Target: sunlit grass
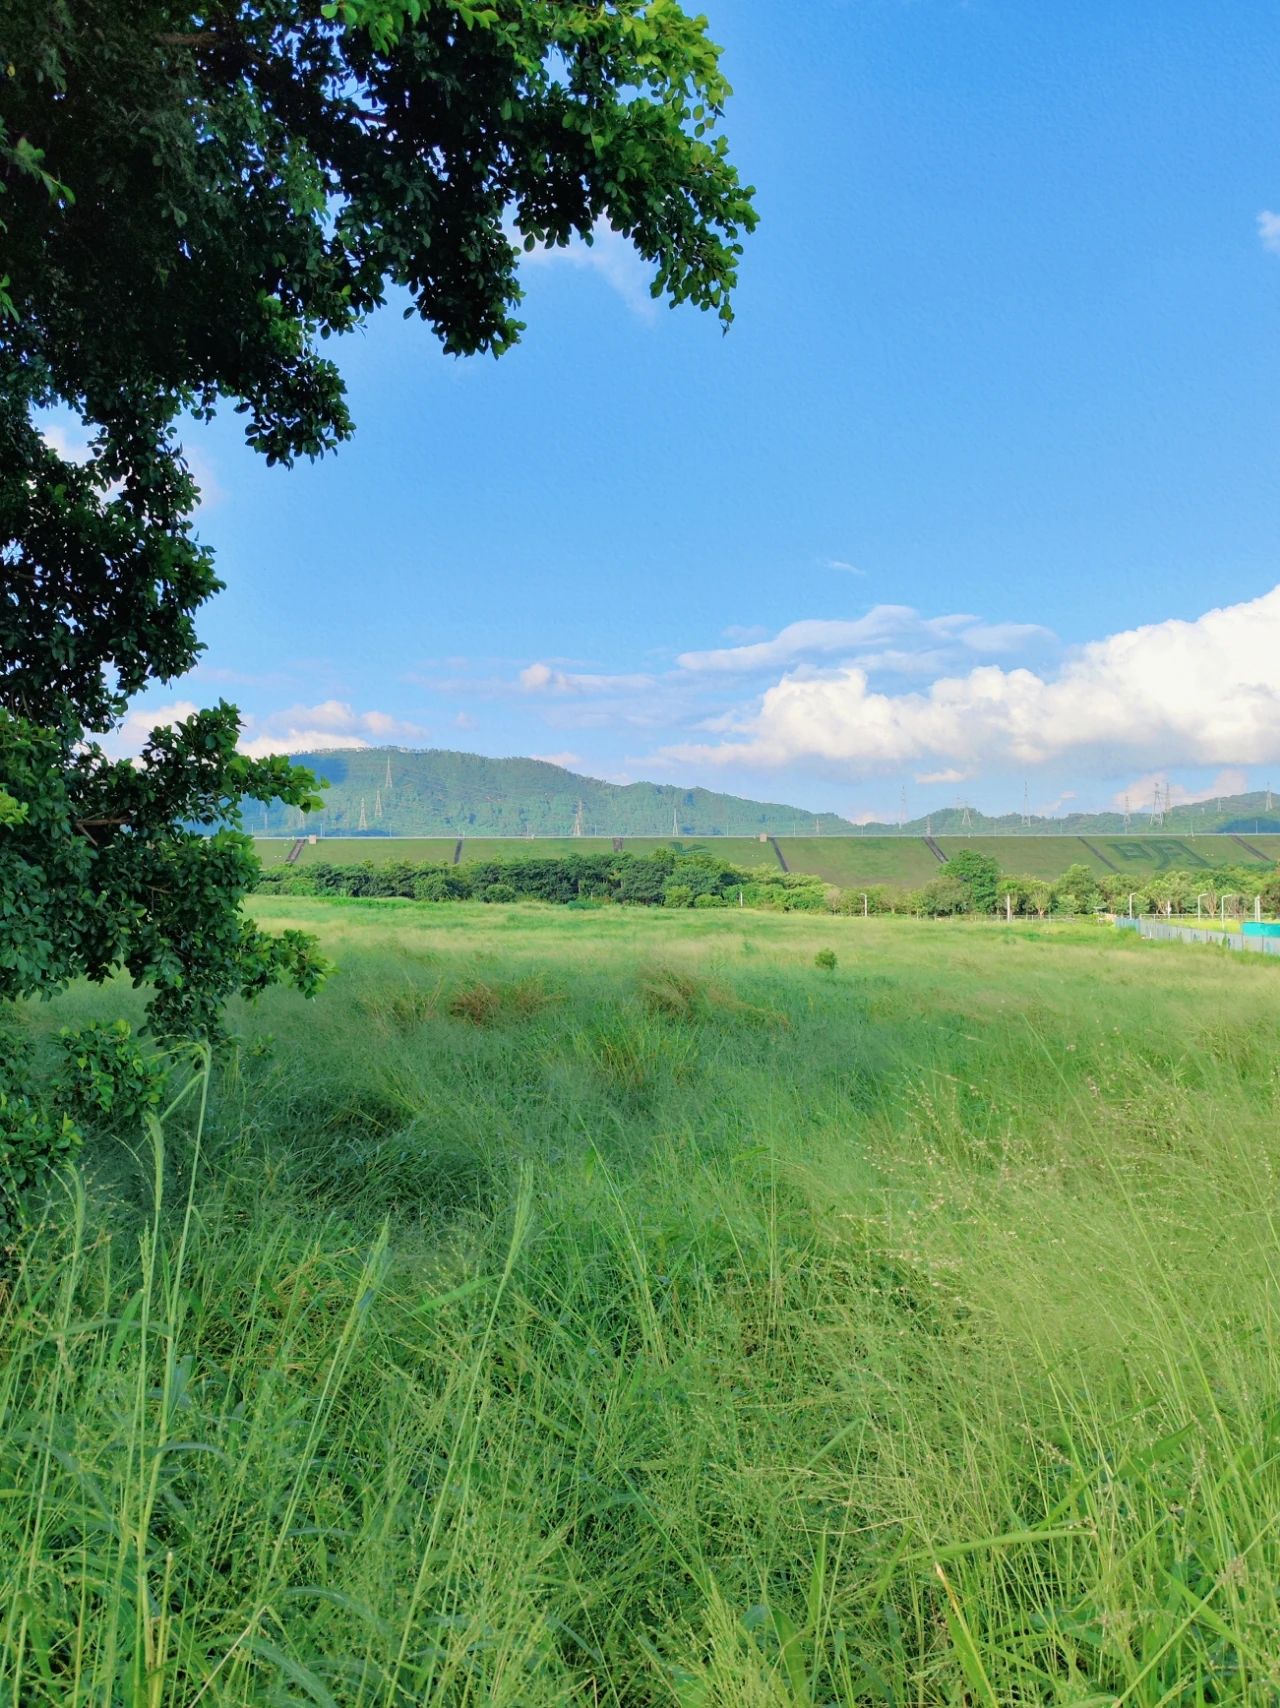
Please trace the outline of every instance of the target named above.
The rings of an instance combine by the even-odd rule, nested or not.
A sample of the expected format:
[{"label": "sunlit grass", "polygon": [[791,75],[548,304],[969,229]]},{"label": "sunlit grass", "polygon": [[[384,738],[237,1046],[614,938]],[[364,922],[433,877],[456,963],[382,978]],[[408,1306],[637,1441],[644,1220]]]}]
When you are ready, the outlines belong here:
[{"label": "sunlit grass", "polygon": [[[1264,960],[1134,940],[1095,926],[982,926],[775,916],[296,901],[257,905],[264,918],[319,928],[342,971],[315,1005],[277,993],[234,1019],[245,1045],[205,1088],[200,1076],[160,1129],[89,1146],[86,1182],[58,1194],[7,1289],[0,1328],[0,1682],[14,1704],[454,1704],[805,1708],[831,1703],[1270,1704],[1280,1695],[1280,1372],[1276,1209],[1278,968]],[[76,990],[32,1026],[137,1009],[133,992]]]}]

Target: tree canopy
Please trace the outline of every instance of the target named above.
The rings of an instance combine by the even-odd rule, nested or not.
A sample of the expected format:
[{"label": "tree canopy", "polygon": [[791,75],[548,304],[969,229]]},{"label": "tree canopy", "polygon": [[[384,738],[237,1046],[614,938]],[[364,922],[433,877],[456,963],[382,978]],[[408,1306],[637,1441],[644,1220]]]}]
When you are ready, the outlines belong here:
[{"label": "tree canopy", "polygon": [[[324,342],[359,326],[396,291],[448,352],[502,354],[520,337],[519,249],[584,240],[605,220],[654,265],[654,294],[715,313],[727,326],[741,245],[756,216],[717,128],[729,90],[705,22],[670,0],[225,0],[200,8],[159,0],[6,0],[0,29],[0,997],[51,989],[78,972],[101,978],[119,964],[156,989],[153,1017],[165,1030],[212,1031],[224,996],[288,975],[308,989],[320,970],[302,939],[268,940],[238,910],[253,873],[252,849],[237,828],[243,799],[313,805],[313,782],[300,768],[238,755],[236,709],[223,703],[153,737],[136,764],[109,760],[100,744],[138,691],[186,672],[199,656],[195,613],[220,586],[211,553],[192,530],[198,493],[178,440],[183,416],[206,418],[224,401],[244,416],[247,441],[274,463],[331,451],[353,432],[340,374]],[[84,463],[63,456],[42,430],[45,410],[68,406],[92,433]]]}]

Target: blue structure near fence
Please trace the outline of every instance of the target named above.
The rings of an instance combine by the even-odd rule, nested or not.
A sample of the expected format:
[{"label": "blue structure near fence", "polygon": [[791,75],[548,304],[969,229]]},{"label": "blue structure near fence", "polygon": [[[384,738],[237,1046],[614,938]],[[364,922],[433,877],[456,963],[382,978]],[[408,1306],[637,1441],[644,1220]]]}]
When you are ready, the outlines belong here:
[{"label": "blue structure near fence", "polygon": [[1178,941],[1216,945],[1233,951],[1251,951],[1280,956],[1280,923],[1245,921],[1240,932],[1231,932],[1176,925],[1145,916],[1135,917],[1117,917],[1115,923],[1118,928],[1136,930],[1140,936],[1151,940]]}]

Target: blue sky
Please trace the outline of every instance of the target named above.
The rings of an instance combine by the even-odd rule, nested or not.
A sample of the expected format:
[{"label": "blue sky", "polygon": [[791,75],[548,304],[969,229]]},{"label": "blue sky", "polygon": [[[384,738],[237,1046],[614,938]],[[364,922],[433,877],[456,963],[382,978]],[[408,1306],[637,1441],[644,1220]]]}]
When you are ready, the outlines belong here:
[{"label": "blue sky", "polygon": [[1168,776],[1178,794],[1280,779],[1280,621],[1276,404],[1280,363],[1280,34],[1272,1],[1207,8],[1200,1],[832,0],[816,9],[774,0],[706,0],[736,93],[725,128],[761,208],[727,338],[712,319],[651,304],[642,268],[620,239],[526,264],[525,344],[499,362],[447,360],[394,308],[338,350],[360,430],[338,457],[290,472],[268,469],[241,446],[233,413],[190,440],[207,492],[200,524],[229,586],[201,620],[209,651],[198,673],[142,700],[120,743],[173,706],[235,699],[259,747],[386,741],[549,756],[598,776],[698,783],[856,816],[922,812],[963,799],[987,807],[1094,806]]}]

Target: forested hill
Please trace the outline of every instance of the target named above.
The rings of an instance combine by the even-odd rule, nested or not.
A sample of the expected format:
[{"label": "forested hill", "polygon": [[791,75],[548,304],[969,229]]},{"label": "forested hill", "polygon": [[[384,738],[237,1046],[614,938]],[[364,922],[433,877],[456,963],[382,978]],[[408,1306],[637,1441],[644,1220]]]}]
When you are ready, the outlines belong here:
[{"label": "forested hill", "polygon": [[259,834],[285,834],[303,829],[335,836],[528,836],[611,835],[640,837],[774,834],[954,836],[1165,834],[1170,835],[1280,833],[1280,797],[1264,790],[1166,808],[1155,816],[1149,807],[1126,816],[1118,811],[1044,817],[1017,813],[992,816],[958,805],[898,823],[854,823],[833,813],[817,814],[784,804],[753,801],[704,789],[652,783],[611,784],[532,758],[493,758],[450,750],[382,748],[303,753],[297,759],[327,781],[324,810],[304,822],[294,808],[248,809],[246,827]]},{"label": "forested hill", "polygon": [[1050,817],[1014,813],[992,816],[961,806],[944,808],[899,824],[867,823],[858,827],[864,835],[908,834],[941,836],[974,835],[1119,835],[1127,833],[1142,835],[1251,834],[1280,833],[1280,796],[1269,789],[1155,808],[1152,803],[1131,803],[1132,811],[1078,812]]},{"label": "forested hill", "polygon": [[[673,835],[848,834],[856,827],[834,814],[819,815],[781,804],[756,802],[707,790],[652,783],[612,784],[577,774],[550,763],[526,758],[497,759],[455,751],[373,748],[300,754],[297,760],[328,782],[324,810],[306,820],[305,830],[337,835],[460,836]],[[257,833],[280,834],[304,828],[297,810],[277,806],[271,810],[250,808],[245,827]]]}]

